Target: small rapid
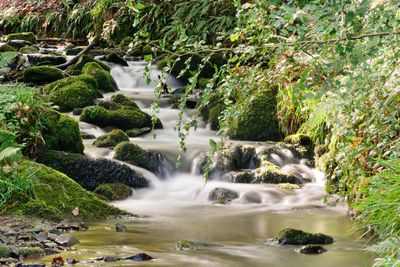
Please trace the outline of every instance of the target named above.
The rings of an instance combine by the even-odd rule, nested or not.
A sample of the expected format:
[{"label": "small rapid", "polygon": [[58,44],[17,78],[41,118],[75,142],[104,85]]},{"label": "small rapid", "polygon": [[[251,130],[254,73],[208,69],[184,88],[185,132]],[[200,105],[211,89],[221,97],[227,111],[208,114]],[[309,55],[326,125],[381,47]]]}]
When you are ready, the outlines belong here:
[{"label": "small rapid", "polygon": [[[159,164],[168,171],[164,178],[142,168],[127,164],[131,168],[140,173],[151,182],[148,188],[134,190],[132,196],[125,200],[111,203],[117,207],[139,215],[139,219],[123,222],[132,230],[122,235],[118,235],[106,227],[104,222],[94,223],[92,233],[80,233],[81,249],[86,249],[87,253],[99,256],[114,253],[142,251],[148,251],[157,258],[151,265],[158,266],[363,266],[371,261],[362,251],[364,241],[357,241],[359,234],[351,229],[352,224],[347,214],[347,207],[334,196],[328,196],[324,189],[325,181],[324,174],[308,165],[305,159],[296,158],[290,150],[283,149],[276,153],[271,154],[271,161],[289,173],[308,182],[297,189],[268,184],[248,184],[228,182],[221,177],[215,177],[207,181],[201,174],[202,159],[209,148],[209,139],[219,140],[217,132],[210,130],[207,124],[200,120],[197,130],[191,132],[186,141],[187,150],[182,160],[182,166],[178,169],[174,168],[179,152],[179,139],[175,129],[179,111],[173,108],[167,97],[160,97],[159,102],[160,109],[157,115],[163,124],[163,128],[139,137],[130,138],[130,141],[147,150],[161,154],[165,160]],[[160,73],[154,66],[151,73],[152,84],[146,84],[144,76],[145,62],[130,62],[128,67],[112,66],[111,73],[120,88],[119,92],[104,94],[105,100],[116,94],[122,94],[133,98],[140,108],[151,115],[150,103],[155,99],[153,91]],[[313,232],[322,232],[333,236],[337,242],[330,246],[328,252],[316,258],[299,254],[290,249],[266,243],[266,240],[274,237],[278,231],[287,227],[291,227]],[[236,192],[239,196],[228,205],[212,204],[209,200],[209,193],[216,188],[225,188]],[[182,239],[206,242],[210,244],[204,250],[187,253],[178,253],[174,247],[175,243]],[[93,158],[104,158],[113,159],[113,151],[106,148],[99,148],[92,145],[94,139],[84,140],[86,155]],[[81,131],[96,138],[108,131],[85,122],[79,122]],[[183,85],[173,77],[169,77],[167,81],[170,88],[178,88]],[[187,120],[194,113],[189,108],[184,115],[183,120]],[[248,168],[253,170],[256,166],[256,158],[250,160]],[[236,142],[232,143],[247,144],[262,147],[258,142]]]}]

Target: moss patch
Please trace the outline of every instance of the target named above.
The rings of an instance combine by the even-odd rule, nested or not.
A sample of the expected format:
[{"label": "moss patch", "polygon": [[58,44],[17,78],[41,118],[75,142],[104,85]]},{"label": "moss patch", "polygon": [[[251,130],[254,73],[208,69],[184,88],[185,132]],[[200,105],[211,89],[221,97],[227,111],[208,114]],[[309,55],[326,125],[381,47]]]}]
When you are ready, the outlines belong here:
[{"label": "moss patch", "polygon": [[302,184],[302,181],[294,176],[289,174],[281,169],[281,168],[267,161],[263,161],[262,165],[258,168],[253,171],[256,179],[253,181],[256,183],[265,183],[280,184],[285,183],[298,184]]},{"label": "moss patch", "polygon": [[6,246],[7,245],[0,244],[0,258],[7,258],[11,256],[12,255],[12,251],[10,247]]},{"label": "moss patch", "polygon": [[50,109],[43,109],[42,114],[43,118],[42,123],[44,127],[43,131],[43,135],[45,142],[46,147],[49,149],[59,150],[68,152],[77,153],[83,153],[84,148],[81,137],[79,128],[78,123],[75,119],[66,115]]},{"label": "moss patch", "polygon": [[82,74],[87,74],[93,76],[96,80],[98,84],[98,89],[101,91],[106,92],[110,92],[117,91],[118,87],[115,81],[109,72],[105,71],[98,63],[94,62],[91,62],[86,64],[82,70]]},{"label": "moss patch", "polygon": [[62,71],[54,67],[44,66],[34,66],[26,69],[24,72],[23,79],[24,77],[24,82],[29,83],[37,84],[40,85],[53,82],[61,79],[64,78]]},{"label": "moss patch", "polygon": [[295,144],[304,146],[308,146],[313,144],[313,143],[310,137],[304,134],[295,134],[287,136],[284,138],[284,142],[290,144]]},{"label": "moss patch", "polygon": [[121,200],[127,199],[132,193],[132,192],[131,188],[121,183],[109,183],[105,184],[102,184],[97,187],[93,192],[110,201]]},{"label": "moss patch", "polygon": [[82,55],[79,59],[74,65],[70,66],[67,68],[67,72],[72,75],[77,75],[82,74],[82,71],[85,65],[90,62],[94,62],[98,64],[102,69],[108,72],[110,71],[110,69],[107,64],[104,63],[100,61],[94,59],[94,57],[89,55]]},{"label": "moss patch", "polygon": [[275,93],[271,90],[266,90],[260,94],[246,98],[242,102],[237,104],[241,113],[239,117],[228,118],[227,123],[228,129],[227,133],[230,138],[239,140],[266,141],[275,141],[280,140],[281,136],[279,131],[279,127],[276,112],[276,104]]},{"label": "moss patch", "polygon": [[131,99],[122,94],[118,94],[111,97],[111,99],[112,102],[119,104],[122,106],[134,108],[139,108],[135,102]]},{"label": "moss patch", "polygon": [[128,162],[134,165],[145,168],[146,169],[153,170],[152,161],[153,161],[151,153],[143,149],[137,145],[133,143],[129,142],[122,142],[115,147],[115,151],[114,158],[123,161]]}]

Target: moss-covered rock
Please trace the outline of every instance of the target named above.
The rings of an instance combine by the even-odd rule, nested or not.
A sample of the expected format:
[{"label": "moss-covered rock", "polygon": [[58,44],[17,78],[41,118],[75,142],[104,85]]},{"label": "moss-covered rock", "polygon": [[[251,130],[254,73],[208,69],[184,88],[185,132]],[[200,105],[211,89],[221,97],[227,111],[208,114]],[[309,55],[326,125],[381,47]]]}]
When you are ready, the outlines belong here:
[{"label": "moss-covered rock", "polygon": [[284,171],[279,167],[267,161],[262,162],[262,166],[258,168],[253,171],[255,179],[251,182],[254,183],[266,183],[277,184],[286,183],[297,184],[301,184],[304,182],[303,181],[295,176],[288,173]]},{"label": "moss-covered rock", "polygon": [[301,230],[291,229],[293,228],[286,228],[288,229],[281,230],[278,234],[276,238],[276,240],[279,244],[284,245],[297,245],[320,244],[330,244],[334,241],[332,237],[326,235],[321,233],[316,234],[310,233],[305,232]]},{"label": "moss-covered rock", "polygon": [[304,134],[295,134],[287,136],[284,138],[284,142],[290,144],[306,146],[312,145],[313,143],[310,137]]},{"label": "moss-covered rock", "polygon": [[118,144],[122,142],[129,141],[129,138],[127,134],[121,130],[117,129],[115,129],[110,132],[103,135],[98,138],[97,139],[93,144],[94,146],[101,147],[114,147]]},{"label": "moss-covered rock", "polygon": [[64,78],[62,71],[54,67],[44,66],[34,66],[26,69],[24,72],[23,79],[24,77],[24,82],[29,83],[37,84],[40,85],[53,82],[61,79]]},{"label": "moss-covered rock", "polygon": [[240,140],[263,141],[275,141],[280,140],[281,136],[276,113],[276,104],[275,93],[271,90],[264,90],[261,94],[248,97],[241,102],[237,104],[240,111],[240,116],[233,116],[228,118],[227,123],[228,128],[227,133],[230,138]]},{"label": "moss-covered rock", "polygon": [[86,54],[81,56],[80,57],[77,62],[73,65],[72,65],[67,68],[67,72],[72,75],[77,75],[81,74],[84,67],[87,63],[94,62],[98,64],[104,70],[108,72],[110,71],[110,69],[107,64],[97,60],[95,60],[93,56],[87,55]]},{"label": "moss-covered rock", "polygon": [[132,193],[132,192],[131,188],[121,183],[108,183],[106,184],[102,184],[97,187],[94,191],[94,193],[101,196],[110,201],[123,200],[128,198]]},{"label": "moss-covered rock", "polygon": [[42,248],[38,247],[23,247],[18,249],[19,253],[19,255],[23,258],[36,258],[41,257],[45,255],[45,251]]},{"label": "moss-covered rock", "polygon": [[30,54],[27,56],[31,65],[35,66],[52,65],[58,65],[66,63],[67,60],[65,56],[64,55],[44,54],[36,54],[34,55]]},{"label": "moss-covered rock", "polygon": [[107,55],[100,59],[102,60],[113,63],[118,65],[125,66],[129,66],[127,62],[120,56],[116,53],[112,53],[108,55]]},{"label": "moss-covered rock", "polygon": [[69,177],[73,179],[86,189],[91,190],[95,190],[98,185],[105,183],[122,183],[130,187],[137,188],[147,187],[149,183],[144,177],[127,166],[108,159],[92,159],[84,155],[78,154],[66,153],[59,151],[48,151],[38,156],[37,161],[68,175]]},{"label": "moss-covered rock", "polygon": [[0,258],[7,258],[11,256],[12,254],[13,253],[11,248],[6,245],[2,244],[0,244]]},{"label": "moss-covered rock", "polygon": [[158,165],[159,162],[156,155],[148,151],[143,149],[137,145],[133,143],[129,142],[122,142],[116,146],[114,152],[115,152],[114,157],[116,159],[127,162],[134,165],[147,169],[153,172],[157,171],[159,166]]},{"label": "moss-covered rock", "polygon": [[[82,75],[74,76],[67,77],[47,85],[45,87],[46,92],[52,92],[58,90],[58,89],[72,84],[78,82],[82,82],[92,89],[97,90],[98,88],[98,84],[95,78],[94,79],[91,75],[87,75],[83,74]],[[101,97],[101,95],[99,92],[99,97]]]},{"label": "moss-covered rock", "polygon": [[51,92],[49,96],[49,100],[59,107],[61,111],[71,111],[75,108],[83,108],[94,104],[94,100],[98,98],[98,91],[89,86],[84,82],[75,82],[65,86]]},{"label": "moss-covered rock", "polygon": [[33,46],[26,46],[24,47],[19,49],[19,52],[23,54],[30,54],[39,53],[39,49],[37,47]]},{"label": "moss-covered rock", "polygon": [[5,44],[0,47],[0,52],[16,52],[17,50],[13,47],[7,44]]},{"label": "moss-covered rock", "polygon": [[[103,201],[99,200],[95,195],[83,189],[80,185],[64,174],[38,163],[29,161],[24,161],[20,166],[19,174],[24,177],[28,177],[33,180],[35,193],[35,200],[31,200],[26,202],[20,198],[15,198],[12,203],[8,203],[14,208],[8,208],[12,213],[18,215],[28,215],[50,219],[54,219],[54,215],[62,214],[62,218],[68,218],[73,216],[71,212],[76,208],[79,208],[79,218],[103,218],[109,216],[127,215],[127,213],[109,205]],[[52,213],[48,214],[44,211],[49,211]],[[29,209],[31,207],[34,209]]]},{"label": "moss-covered rock", "polygon": [[191,241],[185,240],[181,240],[177,242],[176,246],[176,250],[181,251],[186,251],[195,250],[196,248],[196,243],[195,243]]},{"label": "moss-covered rock", "polygon": [[42,118],[41,122],[44,128],[42,132],[45,142],[46,147],[49,149],[59,150],[74,153],[83,153],[84,148],[81,137],[78,122],[73,118],[69,116],[50,109],[42,109]]},{"label": "moss-covered rock", "polygon": [[13,33],[6,36],[5,37],[4,39],[7,41],[16,40],[22,40],[30,42],[33,44],[35,44],[37,41],[35,34],[34,34],[31,32],[23,32],[21,33]]},{"label": "moss-covered rock", "polygon": [[115,81],[109,72],[105,71],[98,63],[94,62],[91,62],[86,64],[82,70],[82,74],[87,74],[93,76],[96,80],[97,81],[99,90],[105,92],[110,92],[117,91],[118,87]]},{"label": "moss-covered rock", "polygon": [[134,108],[138,108],[137,104],[131,99],[122,94],[116,94],[111,97],[111,101],[115,103],[120,104],[122,106]]},{"label": "moss-covered rock", "polygon": [[89,123],[102,127],[110,126],[124,130],[135,128],[152,127],[152,123],[151,118],[148,114],[138,109],[128,109],[108,110],[102,107],[98,106],[94,106],[90,107],[86,107],[83,111],[79,120]]},{"label": "moss-covered rock", "polygon": [[209,194],[208,198],[209,200],[218,204],[226,204],[230,202],[235,199],[239,198],[239,195],[234,191],[229,189],[223,188],[218,187],[218,188],[213,189]]}]

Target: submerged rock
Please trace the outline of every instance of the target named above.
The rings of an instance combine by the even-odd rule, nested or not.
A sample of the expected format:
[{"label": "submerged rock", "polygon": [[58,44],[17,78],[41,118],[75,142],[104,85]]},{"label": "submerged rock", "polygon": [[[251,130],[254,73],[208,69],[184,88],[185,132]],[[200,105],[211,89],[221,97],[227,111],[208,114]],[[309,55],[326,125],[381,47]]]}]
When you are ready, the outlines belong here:
[{"label": "submerged rock", "polygon": [[307,246],[303,246],[299,251],[300,253],[307,254],[320,254],[328,251],[323,247],[319,245],[305,245]]},{"label": "submerged rock", "polygon": [[144,177],[127,166],[107,159],[92,159],[84,155],[67,153],[59,151],[48,151],[38,157],[38,161],[66,174],[80,184],[80,185],[89,190],[95,190],[98,185],[105,183],[121,183],[134,188],[141,188],[146,187],[150,184]]},{"label": "submerged rock", "polygon": [[124,132],[128,135],[128,136],[132,138],[144,135],[151,132],[151,128],[149,127],[143,127],[145,128],[136,129],[138,128],[132,129],[130,129]]},{"label": "submerged rock", "polygon": [[214,203],[221,204],[226,204],[239,197],[239,196],[235,191],[224,188],[219,188],[221,187],[213,189],[211,192],[210,192],[208,197],[209,201],[216,202]]},{"label": "submerged rock", "polygon": [[139,254],[134,255],[130,257],[123,258],[123,260],[127,260],[140,261],[146,261],[153,260],[154,258],[147,254],[143,253],[139,253]]},{"label": "submerged rock", "polygon": [[117,233],[118,232],[125,232],[127,231],[127,227],[123,224],[121,223],[117,223],[115,227]]},{"label": "submerged rock", "polygon": [[288,228],[279,232],[276,238],[277,242],[282,245],[298,245],[321,244],[330,244],[334,242],[333,238],[324,234],[320,233],[316,234],[310,233],[305,232],[301,230],[291,229],[293,228]]},{"label": "submerged rock", "polygon": [[127,62],[121,57],[117,54],[115,53],[111,53],[111,54],[104,56],[100,57],[99,60],[103,60],[109,62],[119,65],[124,66],[129,66]]}]

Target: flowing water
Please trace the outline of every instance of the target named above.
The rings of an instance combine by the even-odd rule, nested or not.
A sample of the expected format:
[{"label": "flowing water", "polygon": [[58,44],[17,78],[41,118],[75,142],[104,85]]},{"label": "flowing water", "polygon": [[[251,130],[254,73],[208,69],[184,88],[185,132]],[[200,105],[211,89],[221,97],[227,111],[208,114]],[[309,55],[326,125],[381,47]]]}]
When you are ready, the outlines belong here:
[{"label": "flowing water", "polygon": [[[138,219],[121,221],[129,228],[127,233],[116,233],[114,227],[116,221],[91,222],[89,231],[75,234],[82,242],[76,246],[79,250],[70,252],[62,256],[71,255],[82,262],[78,265],[91,266],[241,266],[327,266],[343,267],[370,266],[372,258],[363,251],[366,244],[366,239],[359,239],[360,233],[355,231],[344,205],[332,206],[324,203],[323,174],[298,162],[288,165],[277,156],[275,160],[288,170],[295,169],[308,174],[315,181],[298,190],[281,189],[275,186],[260,184],[236,184],[220,181],[206,181],[198,173],[199,156],[208,149],[208,139],[219,139],[215,132],[210,130],[205,123],[200,123],[199,128],[190,135],[187,141],[188,149],[183,161],[183,167],[178,171],[170,172],[167,178],[161,179],[148,171],[134,166],[130,166],[144,175],[152,182],[150,188],[136,190],[129,199],[112,203],[113,205],[139,215]],[[146,149],[162,153],[173,166],[178,154],[179,144],[177,134],[174,130],[179,111],[171,108],[166,98],[161,98],[159,116],[165,129],[155,130],[156,138],[152,134],[130,139],[135,143]],[[140,107],[150,113],[150,104],[154,97],[153,92],[154,84],[148,85],[144,82],[143,73],[145,62],[131,62],[129,67],[113,66],[111,72],[120,87],[119,93],[134,98]],[[304,255],[297,252],[293,246],[281,247],[269,241],[281,230],[289,227],[311,232],[320,232],[333,236],[336,243],[326,246],[329,252],[316,256]],[[144,263],[130,262],[108,263],[93,263],[90,259],[109,255],[125,257],[142,251],[157,259]],[[228,205],[213,205],[207,200],[209,191],[217,187],[224,187],[238,192],[240,197]],[[92,147],[93,140],[85,140],[85,153],[92,157],[112,158],[112,150]],[[176,251],[175,246],[176,242],[184,239],[198,242],[202,244],[196,251]],[[98,137],[106,132],[103,128],[80,122],[81,131]],[[168,83],[173,89],[182,85],[177,80],[170,76]],[[248,196],[257,196],[258,203],[248,203]],[[154,69],[151,77],[156,80],[159,73]],[[192,114],[190,110],[185,115],[185,119]],[[107,94],[104,98],[109,98],[113,94]]]}]

